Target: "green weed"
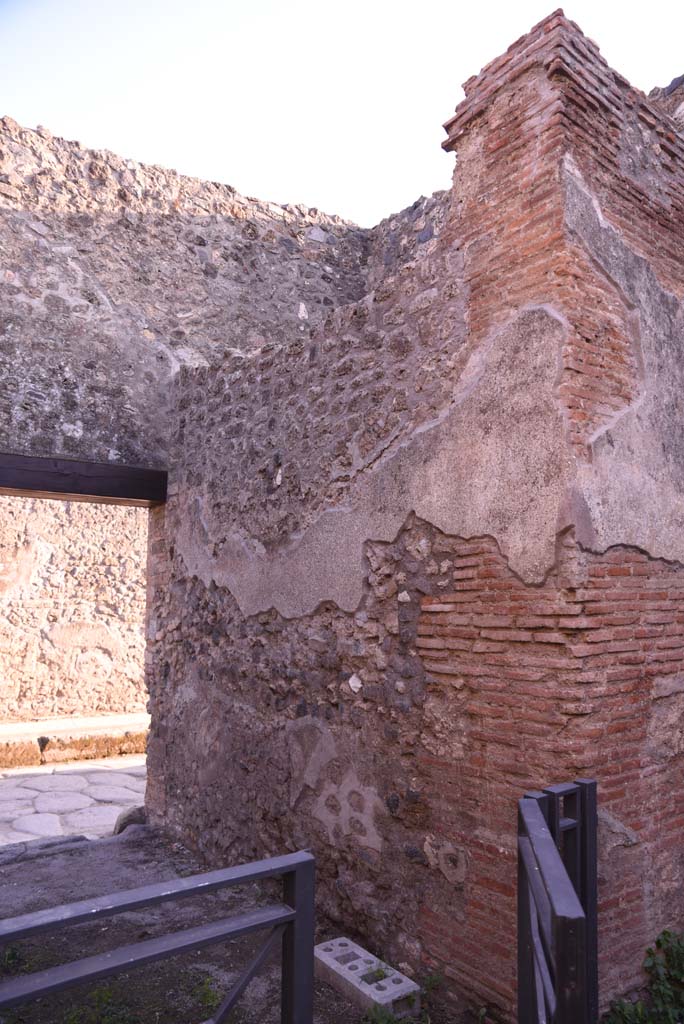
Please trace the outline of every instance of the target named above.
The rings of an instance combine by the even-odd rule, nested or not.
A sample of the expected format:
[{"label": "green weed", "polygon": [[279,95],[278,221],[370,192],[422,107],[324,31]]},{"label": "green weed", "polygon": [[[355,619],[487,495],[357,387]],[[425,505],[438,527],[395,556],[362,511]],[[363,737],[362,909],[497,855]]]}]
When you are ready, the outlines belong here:
[{"label": "green weed", "polygon": [[648,980],[644,999],[636,1002],[621,1000],[614,1002],[603,1020],[603,1024],[677,1024],[684,1019],[684,933],[674,933],[666,930],[659,935],[654,946],[647,949],[643,964]]},{"label": "green weed", "polygon": [[139,1024],[139,1020],[129,1008],[116,1002],[113,990],[107,986],[100,986],[92,992],[88,998],[86,1005],[71,1010],[64,1019],[64,1024]]},{"label": "green weed", "polygon": [[196,986],[192,993],[194,998],[199,1004],[202,1010],[211,1013],[219,1007],[221,1001],[221,997],[215,987],[211,978],[207,976]]}]

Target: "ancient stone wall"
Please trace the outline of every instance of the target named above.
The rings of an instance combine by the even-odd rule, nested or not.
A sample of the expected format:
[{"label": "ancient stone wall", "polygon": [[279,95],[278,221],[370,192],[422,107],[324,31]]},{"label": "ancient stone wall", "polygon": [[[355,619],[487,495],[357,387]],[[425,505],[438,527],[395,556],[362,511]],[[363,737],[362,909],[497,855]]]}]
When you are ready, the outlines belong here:
[{"label": "ancient stone wall", "polygon": [[345,222],[302,207],[285,207],[244,198],[228,185],[198,181],[161,168],[146,166],[54,137],[44,129],[28,131],[6,117],[0,121],[0,303],[0,450],[33,455],[53,455],[164,468],[167,460],[167,402],[170,382],[180,365],[216,362],[232,346],[247,350],[267,342],[296,339],[307,326],[320,321],[328,309],[361,294],[368,233]]},{"label": "ancient stone wall", "polygon": [[[234,348],[247,351],[274,342],[294,345],[335,306],[361,293],[368,233],[312,209],[280,206],[242,197],[231,186],[201,182],[56,138],[44,129],[27,130],[5,117],[0,123],[0,451],[166,468],[168,459],[167,414],[171,383],[180,366],[212,363]],[[144,705],[139,627],[145,592],[142,571],[145,513],[114,508],[3,501],[0,544],[10,581],[28,558],[31,572],[19,589],[14,584],[0,608],[5,678],[0,695],[0,715],[19,718],[140,708]]]},{"label": "ancient stone wall", "polygon": [[65,716],[145,711],[147,700],[144,671],[145,564],[147,545],[147,510],[143,509],[0,496],[0,719],[6,722]]},{"label": "ancient stone wall", "polygon": [[669,86],[662,88],[655,88],[649,93],[649,97],[659,109],[664,111],[672,117],[678,127],[682,127],[684,123],[684,76],[679,76],[672,81]]},{"label": "ancient stone wall", "polygon": [[12,412],[0,425],[0,448],[168,466],[169,503],[151,512],[148,562],[147,669],[152,715],[148,807],[218,863],[308,846],[318,854],[320,909],[382,953],[418,972],[442,970],[452,993],[510,1016],[514,1000],[515,800],[525,788],[590,775],[599,778],[602,1001],[639,983],[642,951],[662,927],[684,923],[682,816],[684,630],[683,241],[684,148],[668,95],[648,99],[613,72],[575,25],[556,12],[466,84],[466,98],[448,122],[446,148],[457,156],[453,187],[365,232],[312,211],[242,200],[227,186],[203,184],[4,125],[3,238],[9,256],[0,342]]},{"label": "ancient stone wall", "polygon": [[216,861],[311,845],[319,857],[321,906],[343,927],[358,929],[374,948],[418,970],[441,969],[459,994],[509,1013],[514,1002],[515,798],[528,787],[596,774],[601,805],[601,977],[603,1001],[639,982],[642,951],[662,927],[684,921],[681,801],[684,541],[681,260],[683,169],[674,121],[613,73],[573,23],[556,13],[466,85],[466,99],[447,125],[447,147],[458,155],[453,189],[371,232],[366,294],[342,305],[289,348],[277,344],[230,357],[212,369],[184,367],[177,383],[178,422],[168,506],[152,516],[156,571],[150,595],[148,672],[153,704],[150,809],[173,823]]}]

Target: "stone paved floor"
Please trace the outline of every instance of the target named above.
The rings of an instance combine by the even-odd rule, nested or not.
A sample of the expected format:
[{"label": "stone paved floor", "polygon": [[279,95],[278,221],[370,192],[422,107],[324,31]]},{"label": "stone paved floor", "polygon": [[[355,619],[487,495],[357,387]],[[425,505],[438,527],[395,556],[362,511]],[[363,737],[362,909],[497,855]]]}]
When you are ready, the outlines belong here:
[{"label": "stone paved floor", "polygon": [[0,846],[43,838],[72,835],[84,835],[90,839],[111,835],[115,821],[124,808],[143,804],[146,781],[145,755],[135,755],[0,771]]}]

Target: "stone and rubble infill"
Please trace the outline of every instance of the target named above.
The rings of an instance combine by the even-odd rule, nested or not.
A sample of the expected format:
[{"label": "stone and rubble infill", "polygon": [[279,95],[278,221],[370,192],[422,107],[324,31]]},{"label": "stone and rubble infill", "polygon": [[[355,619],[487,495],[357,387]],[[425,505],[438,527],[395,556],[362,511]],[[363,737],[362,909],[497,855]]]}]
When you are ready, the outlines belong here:
[{"label": "stone and rubble infill", "polygon": [[[32,760],[7,761],[7,753],[21,754],[15,746],[4,752],[0,741],[0,767],[42,763],[60,757],[39,755],[60,753],[53,729],[79,725],[74,716],[144,713],[147,697],[144,679],[145,566],[147,543],[147,513],[144,508],[0,495],[0,676],[0,739],[4,730],[25,723],[30,739],[45,736],[50,742],[47,750],[28,743],[25,752]],[[91,750],[82,756],[111,756],[112,749]],[[31,735],[36,720],[46,720],[46,731]]]},{"label": "stone and rubble infill", "polygon": [[88,839],[111,835],[118,817],[124,810],[144,804],[146,781],[145,755],[133,755],[0,772],[0,847],[10,844],[31,843],[38,839],[81,835]]},{"label": "stone and rubble infill", "polygon": [[[3,918],[52,906],[201,872],[205,867],[186,848],[155,828],[135,825],[116,836],[89,842],[79,836],[0,848],[0,882]],[[249,936],[147,966],[121,975],[9,1011],[0,1011],[0,1024],[198,1024],[208,1019],[263,940],[263,936]],[[0,957],[0,983],[14,975],[36,971],[175,930],[182,930],[261,906],[272,899],[272,893],[253,882],[241,888],[152,907],[85,924],[3,948]],[[250,984],[234,1014],[235,1024],[280,1024],[280,966],[276,955]],[[362,1024],[362,1012],[320,980],[316,985],[314,1024]]]}]

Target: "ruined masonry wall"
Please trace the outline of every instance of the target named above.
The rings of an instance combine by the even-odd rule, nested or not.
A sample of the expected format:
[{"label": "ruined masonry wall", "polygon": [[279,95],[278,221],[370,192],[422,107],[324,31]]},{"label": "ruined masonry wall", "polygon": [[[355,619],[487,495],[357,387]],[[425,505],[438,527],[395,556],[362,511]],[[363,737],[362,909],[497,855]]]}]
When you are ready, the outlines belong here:
[{"label": "ruined masonry wall", "polygon": [[[127,162],[3,122],[0,146],[0,241],[7,256],[0,283],[0,449],[169,466],[169,503],[150,514],[146,669],[152,712],[147,807],[219,863],[309,846],[318,854],[320,909],[377,951],[420,974],[439,968],[448,979],[445,995],[510,1016],[514,1005],[515,799],[528,787],[596,774],[600,784],[601,991],[604,1002],[638,984],[643,950],[663,926],[684,927],[682,679],[684,675],[684,306],[684,144],[668,97],[649,100],[614,73],[577,27],[557,11],[466,84],[466,99],[447,123],[447,148],[458,156],[453,187],[366,231],[311,210],[258,203],[222,186]],[[102,633],[92,633],[87,663],[102,667]],[[10,532],[9,549],[24,551],[32,538]],[[45,625],[39,644],[66,635]]]},{"label": "ruined masonry wall", "polygon": [[147,510],[143,509],[0,496],[0,720],[7,722],[64,716],[145,711],[147,696],[144,678],[145,565],[147,542]]},{"label": "ruined masonry wall", "polygon": [[663,110],[669,114],[680,129],[684,124],[684,76],[679,76],[666,87],[653,89],[649,95],[659,109]]},{"label": "ruined masonry wall", "polygon": [[[43,128],[33,132],[4,117],[0,129],[0,451],[164,467],[168,464],[168,404],[172,381],[181,365],[220,361],[232,349],[249,350],[268,342],[294,343],[335,306],[362,293],[369,233],[305,207],[284,207],[245,198],[228,185],[202,182],[56,138]],[[145,512],[104,507],[1,500],[0,539],[7,588],[0,601],[0,629],[2,636],[0,716],[13,718],[143,709],[141,617],[144,600]],[[398,235],[385,254],[390,263],[403,257]]]},{"label": "ruined masonry wall", "polygon": [[368,231],[305,207],[284,207],[243,197],[230,186],[183,177],[173,171],[128,161],[105,151],[93,151],[3,118],[0,124],[0,244],[3,253],[0,286],[0,450],[165,467],[168,457],[168,391],[179,366],[218,362],[229,348],[250,349],[268,341],[292,341],[336,306],[363,293]]},{"label": "ruined masonry wall", "polygon": [[[3,117],[0,132],[0,451],[166,467],[169,459],[169,396],[174,378],[183,365],[240,364],[236,354],[275,344],[298,347],[334,308],[364,294],[369,264],[396,269],[431,236],[442,209],[438,200],[420,201],[374,233],[372,254],[370,233],[313,209],[262,202],[239,195],[231,186],[198,181],[57,138],[44,129],[28,130]],[[0,715],[13,717],[141,708],[143,704],[140,639],[120,645],[136,623],[144,600],[142,526],[133,537],[125,523],[142,522],[143,513],[72,504],[67,517],[56,505],[5,502],[0,520],[0,547],[10,580],[15,578],[24,542],[18,520],[51,546],[50,564],[67,582],[80,575],[84,540],[92,528],[108,550],[117,534],[123,550],[114,554],[132,570],[114,586],[107,564],[96,588],[92,566],[90,583],[113,608],[104,616],[68,588],[61,592],[34,567],[31,585],[40,613],[23,602],[27,595],[13,584],[0,612],[0,627],[5,635]],[[68,641],[68,686],[56,666],[57,649],[44,623],[61,618],[75,596],[88,629]],[[107,615],[117,621],[112,640]]]},{"label": "ruined masonry wall", "polygon": [[[177,452],[168,505],[152,517],[155,573],[150,592],[148,669],[153,709],[149,804],[217,862],[311,845],[318,856],[321,906],[344,928],[357,929],[372,948],[420,973],[439,968],[449,980],[449,992],[510,1017],[515,999],[515,799],[529,787],[595,774],[600,784],[601,993],[604,1002],[638,984],[643,951],[663,926],[684,926],[682,678],[684,674],[684,415],[683,314],[676,246],[681,246],[683,173],[674,121],[607,68],[595,46],[557,12],[471,81],[447,131],[457,162],[452,193],[424,208],[404,244],[393,244],[389,225],[371,237],[366,293],[336,309],[291,349],[276,345],[229,359],[214,372],[186,367],[178,380]],[[595,112],[606,113],[599,148],[585,144]]]},{"label": "ruined masonry wall", "polygon": [[[679,786],[684,758],[684,569],[624,548],[593,555],[564,535],[556,568],[542,587],[527,587],[511,571],[492,538],[448,538],[421,521],[409,520],[394,543],[366,545],[366,595],[352,614],[324,604],[309,618],[285,619],[271,610],[246,621],[228,592],[188,577],[177,555],[170,564],[172,586],[159,591],[155,608],[160,626],[151,654],[156,724],[150,755],[157,787],[152,806],[216,862],[308,846],[317,852],[321,909],[343,928],[351,928],[379,951],[422,972],[442,971],[459,990],[499,1008],[513,1005],[515,904],[515,800],[541,781],[596,775],[600,780],[601,981],[604,999],[637,983],[644,942],[676,918],[684,883]],[[219,785],[227,775],[233,780],[230,792]],[[482,971],[483,958],[497,969]]]}]

